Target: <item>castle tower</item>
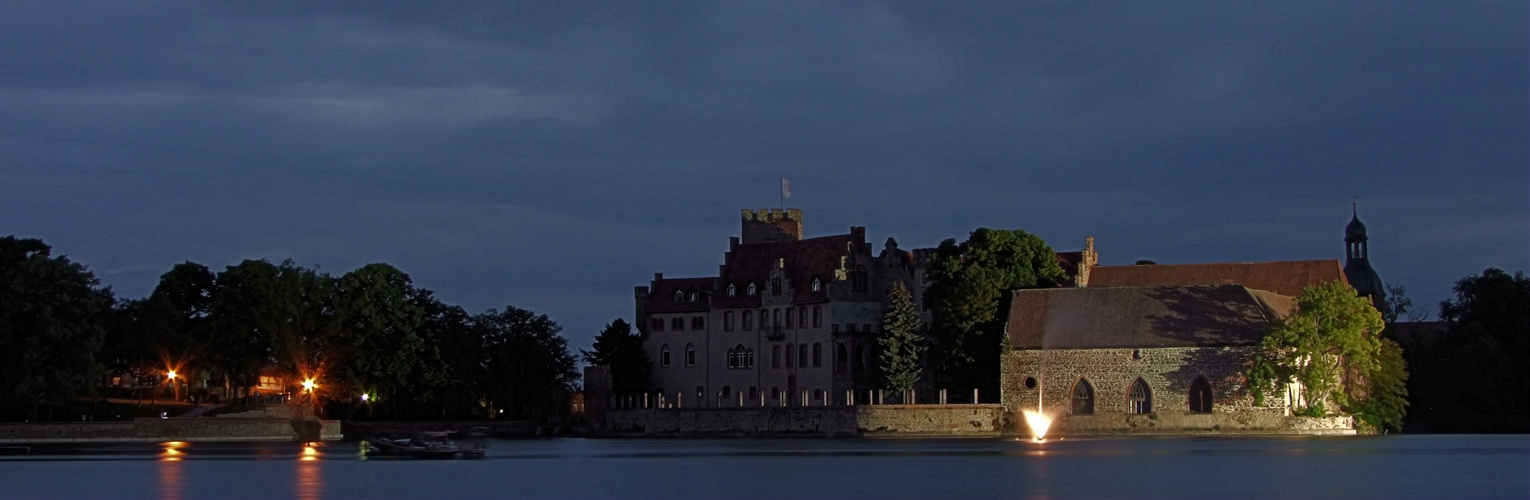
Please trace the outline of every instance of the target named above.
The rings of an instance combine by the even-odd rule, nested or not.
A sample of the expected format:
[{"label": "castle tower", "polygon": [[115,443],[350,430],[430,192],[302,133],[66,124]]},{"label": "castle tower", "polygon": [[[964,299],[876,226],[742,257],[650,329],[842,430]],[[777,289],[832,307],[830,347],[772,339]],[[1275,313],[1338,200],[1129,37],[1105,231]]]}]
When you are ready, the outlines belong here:
[{"label": "castle tower", "polygon": [[1344,271],[1346,278],[1359,295],[1370,298],[1375,306],[1380,308],[1385,296],[1384,286],[1378,275],[1370,265],[1368,261],[1368,239],[1366,226],[1358,220],[1357,204],[1352,210],[1352,219],[1345,228],[1346,260]]},{"label": "castle tower", "polygon": [[802,240],[802,212],[798,209],[760,209],[756,210],[744,209],[741,216],[742,228],[741,235],[743,244],[797,241]]}]

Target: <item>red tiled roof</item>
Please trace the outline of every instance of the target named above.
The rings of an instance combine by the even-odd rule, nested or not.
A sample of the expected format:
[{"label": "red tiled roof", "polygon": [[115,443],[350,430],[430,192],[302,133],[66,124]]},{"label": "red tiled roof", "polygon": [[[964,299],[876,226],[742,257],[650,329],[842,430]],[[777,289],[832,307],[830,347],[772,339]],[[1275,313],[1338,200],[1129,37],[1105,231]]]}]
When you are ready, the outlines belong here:
[{"label": "red tiled roof", "polygon": [[[724,307],[756,306],[760,304],[761,295],[747,296],[747,284],[754,283],[762,294],[767,290],[769,274],[780,259],[785,259],[785,270],[795,289],[794,304],[826,301],[828,284],[834,281],[834,271],[839,268],[841,257],[850,256],[850,244],[856,241],[853,234],[844,234],[786,242],[741,244],[733,249],[730,262],[725,265],[714,301],[716,305]],[[816,293],[812,291],[810,284],[815,277],[825,285]],[[725,291],[729,284],[737,285],[738,294],[728,298]]]},{"label": "red tiled roof", "polygon": [[1291,298],[1236,285],[1182,286],[1034,289],[1013,291],[1006,321],[1006,331],[1011,346],[1017,349],[1062,349],[1233,346],[1258,344],[1278,319],[1291,313]]},{"label": "red tiled roof", "polygon": [[[667,278],[653,281],[647,305],[646,312],[655,313],[706,311],[715,295],[714,286],[717,278],[707,277],[703,278]],[[677,289],[682,291],[686,300],[677,303],[674,299],[674,294]],[[697,301],[693,302],[688,301],[691,290],[698,292]]]},{"label": "red tiled roof", "polygon": [[1323,260],[1285,261],[1248,263],[1221,263],[1165,265],[1099,266],[1091,267],[1087,287],[1121,287],[1177,285],[1212,285],[1235,284],[1258,290],[1265,290],[1288,296],[1297,296],[1304,287],[1319,285],[1336,280],[1348,282],[1337,259]]}]

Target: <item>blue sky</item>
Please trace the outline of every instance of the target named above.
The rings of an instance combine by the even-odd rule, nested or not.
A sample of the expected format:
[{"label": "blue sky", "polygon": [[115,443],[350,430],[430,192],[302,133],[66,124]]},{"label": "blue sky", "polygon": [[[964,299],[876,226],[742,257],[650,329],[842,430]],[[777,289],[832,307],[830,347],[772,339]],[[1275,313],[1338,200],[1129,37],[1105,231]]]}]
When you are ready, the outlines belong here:
[{"label": "blue sky", "polygon": [[219,269],[247,258],[291,259],[338,275],[372,261],[393,263],[445,300],[477,311],[509,304],[549,314],[579,348],[607,321],[632,315],[631,291],[658,271],[674,276],[714,274],[742,208],[777,207],[777,177],[790,177],[809,237],[863,225],[874,243],[895,236],[903,247],[931,246],[980,226],[1027,229],[1061,250],[1076,250],[1093,235],[1105,264],[1340,259],[1353,196],[1370,231],[1373,267],[1431,311],[1456,279],[1490,266],[1523,271],[1530,251],[1530,143],[1527,5],[1523,2],[952,2],[336,2],[104,2],[8,2],[0,12],[0,233],[39,238],[89,267],[122,297],[146,296],[160,273],[187,259]]}]

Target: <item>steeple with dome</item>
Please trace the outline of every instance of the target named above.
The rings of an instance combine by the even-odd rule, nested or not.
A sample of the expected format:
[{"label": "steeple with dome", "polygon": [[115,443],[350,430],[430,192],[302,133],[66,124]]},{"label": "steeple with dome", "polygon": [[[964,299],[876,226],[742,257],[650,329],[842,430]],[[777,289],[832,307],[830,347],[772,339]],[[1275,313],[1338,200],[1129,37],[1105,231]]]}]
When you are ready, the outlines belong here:
[{"label": "steeple with dome", "polygon": [[1345,241],[1347,249],[1344,273],[1351,286],[1362,296],[1369,297],[1379,310],[1385,298],[1384,285],[1376,272],[1370,265],[1368,261],[1368,240],[1366,226],[1358,219],[1357,201],[1352,209],[1352,219],[1345,229]]}]

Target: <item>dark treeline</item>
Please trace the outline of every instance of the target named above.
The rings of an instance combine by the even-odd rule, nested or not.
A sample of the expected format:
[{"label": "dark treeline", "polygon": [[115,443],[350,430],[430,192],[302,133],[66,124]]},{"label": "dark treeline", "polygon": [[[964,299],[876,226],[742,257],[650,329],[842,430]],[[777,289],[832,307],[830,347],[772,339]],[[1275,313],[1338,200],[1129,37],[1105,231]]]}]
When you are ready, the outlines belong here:
[{"label": "dark treeline", "polygon": [[328,418],[542,418],[566,414],[568,397],[577,379],[576,365],[557,324],[545,316],[514,307],[474,314],[437,300],[431,291],[414,286],[408,275],[387,264],[369,264],[338,277],[287,262],[247,260],[216,273],[204,265],[185,261],[164,274],[149,297],[119,300],[83,266],[51,253],[51,248],[37,239],[0,238],[0,419],[47,419],[50,408],[106,396],[111,377],[153,387],[172,369],[193,381],[179,396],[248,396],[265,368],[296,381],[313,377],[317,382],[316,398]]}]

